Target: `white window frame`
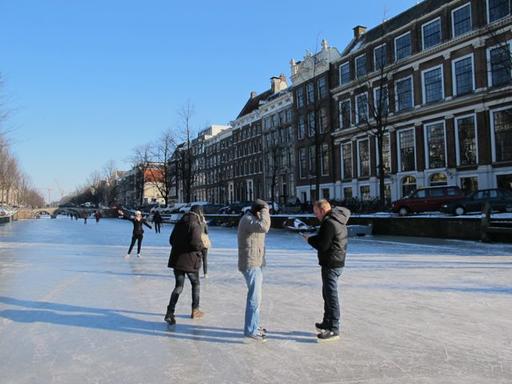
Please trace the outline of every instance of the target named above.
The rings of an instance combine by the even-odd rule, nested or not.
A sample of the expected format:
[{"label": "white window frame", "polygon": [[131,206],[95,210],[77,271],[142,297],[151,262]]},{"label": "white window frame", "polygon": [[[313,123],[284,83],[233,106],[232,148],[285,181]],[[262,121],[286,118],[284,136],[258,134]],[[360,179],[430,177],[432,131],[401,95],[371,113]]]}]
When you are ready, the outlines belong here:
[{"label": "white window frame", "polygon": [[[346,129],[351,127],[352,125],[352,108],[351,99],[350,97],[339,101],[338,103],[339,113],[339,125],[340,129]],[[341,104],[348,102],[349,106],[349,119],[350,123],[348,127],[346,127],[342,126],[343,119],[342,116],[342,111]]]},{"label": "white window frame", "polygon": [[378,87],[374,87],[373,90],[373,105],[376,106],[377,100],[377,91],[383,89],[381,88],[385,88],[387,91],[387,102],[388,116],[391,111],[390,110],[390,104],[389,89],[387,83],[386,85]]},{"label": "white window frame", "polygon": [[[496,20],[492,21],[490,21],[490,13],[489,0],[486,0],[486,20],[488,24],[496,22],[500,20],[501,20],[506,17],[506,16]],[[510,4],[509,2],[509,4],[509,16],[511,11]]]},{"label": "white window frame", "polygon": [[512,108],[511,104],[507,106],[502,107],[498,108],[490,109],[489,108],[491,128],[490,126],[491,140],[491,141],[492,162],[495,163],[497,162],[496,157],[496,150],[495,129],[494,113],[499,112],[505,110],[512,109]]},{"label": "white window frame", "polygon": [[414,82],[413,75],[411,75],[398,79],[394,81],[395,99],[395,112],[397,113],[401,112],[398,108],[398,98],[397,85],[396,87],[397,82],[405,81],[406,80],[410,80],[411,84],[411,95],[412,103],[411,108],[414,108],[415,104],[414,91]]},{"label": "white window frame", "polygon": [[364,187],[368,187],[369,191],[369,196],[370,200],[372,196],[371,192],[371,188],[370,184],[366,183],[363,183],[358,185],[358,197],[361,201],[363,198],[363,197],[361,193],[361,188]]},{"label": "white window frame", "polygon": [[306,164],[305,170],[307,174],[308,172],[307,173],[308,167],[308,154],[307,147],[300,147],[298,153],[298,158],[299,162],[298,166],[299,170],[299,179],[306,179],[306,177],[307,175],[302,174],[302,167],[301,160],[302,162],[301,155],[302,151],[304,151],[305,157],[305,166]]},{"label": "white window frame", "polygon": [[[487,87],[489,88],[493,87],[492,82],[492,75],[491,60],[491,56],[490,54],[491,50],[498,48],[502,45],[498,44],[491,47],[487,48],[486,52],[487,62],[487,75],[488,73],[487,80]],[[509,52],[511,56],[512,54],[512,40],[510,40],[505,43],[508,43],[509,47]],[[512,75],[512,67],[511,69],[511,77]]]},{"label": "white window frame", "polygon": [[329,155],[329,145],[324,143],[320,147],[320,170],[321,176],[329,176],[329,173],[331,172],[324,173],[324,163],[323,158],[324,148],[327,147],[327,152]]},{"label": "white window frame", "polygon": [[367,116],[367,120],[371,119],[370,118],[369,113],[369,107],[368,92],[363,92],[355,96],[355,115],[356,125],[362,124],[361,123],[359,117],[358,98],[359,97],[365,95],[366,95],[366,100],[367,108],[366,106]]},{"label": "white window frame", "polygon": [[[404,60],[408,57],[412,55],[412,38],[411,31],[408,31],[394,38],[394,61],[395,63],[399,61]],[[411,40],[411,46],[410,44],[411,49],[411,53],[409,56],[399,59],[397,57],[397,46],[396,41],[401,38],[407,35],[407,34],[411,35],[410,42]]]},{"label": "white window frame", "polygon": [[[378,71],[379,70],[377,67],[377,58],[376,53],[377,49],[378,49],[382,47],[386,47],[386,43],[384,43],[377,46],[373,49],[373,57],[374,71]],[[385,60],[384,58],[385,63],[383,67],[384,68],[388,65],[387,60],[387,52],[386,50]]]},{"label": "white window frame", "polygon": [[[372,172],[371,171],[372,167],[371,156],[371,145],[370,138],[371,137],[367,136],[366,137],[357,139],[356,141],[357,145],[357,178],[362,178],[371,177]],[[360,149],[360,142],[364,141],[368,141],[368,158],[369,156],[368,163],[369,163],[368,174],[367,176],[361,176],[361,172]]]},{"label": "white window frame", "polygon": [[[375,151],[376,165],[375,163],[376,171],[379,164],[379,158],[378,153],[379,151],[377,139],[375,139]],[[389,152],[390,166],[390,170],[391,168],[391,162],[392,158],[391,151],[391,137],[390,132],[386,132],[383,136],[387,136],[388,137],[389,147]],[[377,176],[378,178],[378,173]]]},{"label": "white window frame", "polygon": [[424,28],[428,25],[438,22],[440,23],[440,29],[441,39],[440,43],[435,45],[428,48],[426,49],[430,49],[442,43],[442,28],[441,17],[437,17],[421,25],[421,33],[422,51],[426,50],[425,49],[425,43],[424,39],[425,37],[424,32]]},{"label": "white window frame", "polygon": [[[445,120],[437,120],[423,125],[424,140],[425,162],[425,170],[432,171],[443,170],[447,168],[448,155],[447,150],[447,139],[446,124]],[[428,127],[433,126],[438,124],[443,123],[444,137],[444,167],[432,168],[430,166],[429,152],[428,133]]]},{"label": "white window frame", "polygon": [[[350,78],[350,62],[345,62],[339,66],[339,85],[342,86],[346,84],[349,84],[351,79]],[[347,66],[349,71],[349,80],[346,82],[348,83],[342,83],[342,68],[344,67]]]},{"label": "white window frame", "polygon": [[441,69],[441,90],[442,96],[441,100],[436,101],[431,103],[436,103],[444,100],[445,98],[445,94],[444,81],[445,83],[444,75],[443,64],[441,64],[421,71],[422,93],[422,104],[425,105],[427,104],[426,101],[425,76],[425,73],[433,71],[437,69]]},{"label": "white window frame", "polygon": [[367,56],[365,52],[364,54],[357,56],[354,61],[355,67],[355,78],[360,79],[359,75],[358,74],[358,63],[357,63],[360,58],[365,57],[366,59],[366,73],[361,77],[367,76],[369,71],[368,70],[368,65]]},{"label": "white window frame", "polygon": [[[409,173],[412,172],[417,172],[417,148],[416,135],[416,131],[415,127],[411,127],[411,128],[400,129],[396,131],[397,149],[398,167],[398,172],[405,172]],[[414,150],[414,168],[415,169],[406,171],[402,170],[401,157],[401,140],[400,133],[403,132],[408,131],[410,130],[414,131],[413,132]]]},{"label": "white window frame", "polygon": [[352,165],[351,163],[352,171],[352,179],[354,178],[353,161],[353,144],[352,140],[347,142],[341,142],[340,145],[340,150],[341,176],[341,180],[345,180],[344,167],[343,146],[347,144],[350,144],[351,158]]},{"label": "white window frame", "polygon": [[[456,77],[455,64],[460,61],[464,60],[468,58],[471,58],[472,75],[472,92],[476,91],[475,90],[475,75],[474,54],[472,53],[467,55],[466,55],[452,60],[451,66],[452,74],[452,93],[454,97],[459,95],[457,92],[457,86]],[[443,81],[444,83],[444,78]]]},{"label": "white window frame", "polygon": [[460,155],[460,141],[459,136],[458,121],[465,118],[472,117],[474,122],[474,130],[476,149],[476,164],[473,165],[479,165],[479,144],[478,139],[477,118],[476,113],[472,113],[464,115],[456,116],[454,119],[455,136],[456,150],[456,162],[457,166],[461,166]]},{"label": "white window frame", "polygon": [[[463,36],[466,34],[471,32],[473,28],[473,21],[472,14],[471,3],[470,1],[466,3],[465,4],[453,9],[451,12],[451,32],[452,38],[457,38],[455,37]],[[459,10],[469,6],[471,30],[463,34],[455,36],[455,26],[454,13]]]}]

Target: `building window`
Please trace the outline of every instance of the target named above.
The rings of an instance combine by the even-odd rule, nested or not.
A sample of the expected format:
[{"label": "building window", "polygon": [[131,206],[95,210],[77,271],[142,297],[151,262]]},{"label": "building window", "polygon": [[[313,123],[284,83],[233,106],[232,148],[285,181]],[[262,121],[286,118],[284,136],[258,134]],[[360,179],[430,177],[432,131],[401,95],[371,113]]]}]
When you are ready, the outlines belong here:
[{"label": "building window", "polygon": [[492,113],[494,129],[495,161],[499,162],[504,161],[512,161],[512,109],[506,109],[508,110],[494,111]]},{"label": "building window", "polygon": [[459,36],[471,31],[472,30],[471,9],[471,2],[457,8],[452,11],[452,31],[453,37]]},{"label": "building window", "polygon": [[329,147],[327,144],[323,144],[321,148],[321,175],[324,176],[328,176],[329,174]]},{"label": "building window", "polygon": [[315,146],[310,146],[309,149],[309,174],[312,175],[316,175],[316,155]]},{"label": "building window", "polygon": [[442,38],[441,33],[441,22],[440,17],[430,22],[422,25],[422,36],[423,50],[430,48],[441,43]]},{"label": "building window", "polygon": [[360,56],[355,59],[356,69],[356,77],[359,78],[364,77],[367,73],[367,58],[365,54]]},{"label": "building window", "polygon": [[423,99],[425,104],[441,101],[444,97],[444,89],[443,80],[442,65],[422,72],[423,78]]},{"label": "building window", "polygon": [[[382,149],[384,169],[384,174],[388,175],[391,169],[391,164],[390,141],[390,137],[389,133],[387,133],[383,135],[382,142]],[[378,144],[377,142],[376,153],[376,157],[377,161],[376,168],[377,171],[376,174],[379,175],[379,151]]]},{"label": "building window", "polygon": [[304,107],[304,89],[302,88],[298,88],[296,92],[296,97],[297,107],[299,108]]},{"label": "building window", "polygon": [[511,77],[511,72],[512,68],[511,61],[510,47],[509,43],[504,43],[496,47],[489,49],[488,53],[489,71],[489,84],[492,86],[498,86],[510,83]]},{"label": "building window", "polygon": [[396,108],[397,112],[404,111],[413,108],[413,93],[412,76],[404,79],[397,81],[395,85],[396,89]]},{"label": "building window", "polygon": [[453,61],[452,65],[452,69],[454,76],[454,95],[462,95],[470,93],[474,91],[473,59],[473,55],[471,55],[466,57]]},{"label": "building window", "polygon": [[323,77],[318,80],[318,88],[319,98],[321,99],[327,96],[328,95],[327,82],[325,77]]},{"label": "building window", "polygon": [[299,116],[298,121],[298,138],[299,140],[304,138],[305,136],[305,120],[304,116]]},{"label": "building window", "polygon": [[353,197],[352,187],[344,187],[343,190],[343,197],[345,200],[352,199]]},{"label": "building window", "polygon": [[313,83],[309,83],[306,85],[306,89],[307,103],[310,104],[314,103],[315,99],[314,85]]},{"label": "building window", "polygon": [[488,10],[488,18],[489,22],[495,21],[505,17],[510,13],[510,5],[509,0],[487,0]]},{"label": "building window", "polygon": [[321,108],[320,111],[319,121],[320,127],[320,133],[324,133],[328,128],[328,122],[327,109],[325,108]]},{"label": "building window", "polygon": [[411,36],[410,32],[408,32],[404,34],[395,38],[395,61],[398,61],[408,57],[412,54],[411,37]]},{"label": "building window", "polygon": [[342,129],[349,128],[351,124],[351,104],[350,99],[348,99],[343,101],[339,102],[339,112],[340,128]]},{"label": "building window", "polygon": [[[432,175],[431,176],[429,180],[430,182],[430,186],[446,186],[447,184],[447,178],[446,174],[442,173],[436,173]],[[432,193],[434,191],[431,191],[431,195]],[[443,193],[441,190],[440,193]],[[441,194],[440,198],[442,196]]]},{"label": "building window", "polygon": [[389,110],[389,103],[388,90],[387,85],[383,87],[375,88],[374,93],[374,111],[375,115],[380,117],[384,117],[388,116]]},{"label": "building window", "polygon": [[402,197],[410,194],[416,190],[416,186],[417,186],[416,182],[416,178],[413,176],[407,176],[402,179]]},{"label": "building window", "polygon": [[364,94],[357,95],[356,98],[356,120],[357,124],[359,124],[364,123],[368,121],[368,97],[367,93],[362,93]]},{"label": "building window", "polygon": [[358,177],[368,177],[370,174],[370,160],[369,141],[368,139],[358,140]]},{"label": "building window", "polygon": [[400,162],[399,160],[400,167],[400,171],[404,172],[407,171],[411,171],[415,169],[415,140],[414,129],[406,129],[408,130],[403,130],[398,133],[400,152],[399,150]]},{"label": "building window", "polygon": [[496,178],[497,186],[498,188],[502,188],[507,190],[512,191],[512,174],[503,174],[501,175],[497,175]]},{"label": "building window", "polygon": [[341,145],[342,157],[342,176],[341,174],[342,179],[352,179],[353,177],[352,167],[353,163],[352,156],[352,142],[348,142]]},{"label": "building window", "polygon": [[383,69],[387,64],[387,51],[386,44],[382,44],[374,49],[374,67],[376,71],[379,70]]},{"label": "building window", "polygon": [[309,137],[313,137],[315,135],[316,129],[316,118],[314,110],[313,112],[308,112],[308,133]]},{"label": "building window", "polygon": [[457,165],[475,165],[478,163],[477,156],[477,149],[475,120],[474,116],[456,118],[456,129],[457,151]]},{"label": "building window", "polygon": [[443,121],[438,123],[430,124],[425,126],[425,132],[426,138],[425,142],[426,146],[427,162],[427,168],[434,169],[438,168],[442,168],[446,166],[446,153],[445,130]]},{"label": "building window", "polygon": [[369,200],[371,199],[370,190],[370,186],[368,185],[364,185],[360,186],[360,196],[359,196],[361,200]]},{"label": "building window", "polygon": [[467,194],[478,190],[478,177],[461,177],[460,180],[460,188]]},{"label": "building window", "polygon": [[302,179],[306,177],[307,173],[306,153],[306,148],[300,148],[299,153],[299,164],[300,178]]},{"label": "building window", "polygon": [[348,62],[343,64],[339,67],[340,77],[340,85],[346,84],[350,82],[350,66]]}]

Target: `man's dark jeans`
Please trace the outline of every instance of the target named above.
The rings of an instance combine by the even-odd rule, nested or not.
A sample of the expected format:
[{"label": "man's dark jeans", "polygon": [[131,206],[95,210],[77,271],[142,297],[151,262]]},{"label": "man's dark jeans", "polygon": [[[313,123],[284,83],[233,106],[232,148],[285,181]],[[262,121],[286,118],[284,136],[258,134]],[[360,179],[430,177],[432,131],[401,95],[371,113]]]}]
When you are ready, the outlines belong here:
[{"label": "man's dark jeans", "polygon": [[328,329],[337,333],[340,327],[340,307],[338,297],[338,292],[337,287],[338,283],[338,279],[341,275],[343,268],[335,268],[321,267],[322,279],[322,293],[324,301],[324,314],[323,323]]},{"label": "man's dark jeans", "polygon": [[174,272],[176,283],[175,287],[171,295],[169,305],[169,310],[174,314],[176,304],[179,298],[179,295],[182,293],[185,281],[185,274],[189,279],[192,286],[192,309],[199,309],[200,288],[199,273],[197,272],[186,272],[180,271],[175,269]]}]

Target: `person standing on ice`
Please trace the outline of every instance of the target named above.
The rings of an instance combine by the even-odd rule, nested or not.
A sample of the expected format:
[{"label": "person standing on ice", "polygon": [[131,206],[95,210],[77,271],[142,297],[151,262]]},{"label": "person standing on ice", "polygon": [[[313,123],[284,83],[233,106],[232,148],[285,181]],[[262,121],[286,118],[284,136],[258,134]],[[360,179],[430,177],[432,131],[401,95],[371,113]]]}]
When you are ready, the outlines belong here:
[{"label": "person standing on ice", "polygon": [[252,203],[251,209],[240,219],[238,227],[238,269],[244,276],[248,290],[247,294],[245,314],[244,333],[245,336],[256,340],[265,341],[265,330],[259,326],[260,322],[260,310],[262,295],[262,284],[263,280],[262,267],[266,266],[265,257],[265,235],[269,231],[271,222],[269,212],[269,207],[265,201],[258,199]]},{"label": "person standing on ice", "polygon": [[202,262],[204,278],[209,278],[207,273],[208,269],[208,265],[207,260],[208,251],[211,245],[208,235],[208,226],[205,218],[203,209],[201,205],[195,205],[191,207],[191,211],[195,213],[200,217],[200,221],[202,226],[202,236],[204,248],[202,250]]},{"label": "person standing on ice", "polygon": [[124,219],[130,220],[133,224],[133,229],[131,241],[129,249],[127,255],[124,257],[127,259],[129,258],[136,241],[137,241],[137,257],[141,259],[141,248],[143,237],[144,230],[143,225],[151,229],[153,228],[147,223],[145,219],[143,219],[141,211],[135,211],[135,216],[131,217],[125,214],[122,210],[118,210],[118,213],[123,216]]},{"label": "person standing on ice", "polygon": [[192,304],[191,319],[201,319],[205,314],[199,309],[200,293],[200,289],[199,270],[201,266],[202,254],[202,250],[205,248],[202,237],[203,229],[201,217],[191,209],[176,224],[170,236],[169,242],[172,247],[168,263],[168,267],[174,269],[175,281],[175,287],[171,294],[170,300],[164,320],[170,325],[176,324],[175,313],[175,308],[185,283],[185,275],[190,280],[192,287]]},{"label": "person standing on ice", "polygon": [[163,220],[158,210],[155,210],[154,214],[153,215],[153,221],[155,228],[155,233],[160,233],[161,224]]},{"label": "person standing on ice", "polygon": [[345,263],[345,259],[347,248],[348,233],[346,225],[350,216],[350,211],[343,207],[336,207],[332,208],[330,204],[327,200],[323,199],[314,203],[313,208],[313,212],[321,224],[317,234],[309,236],[305,234],[302,235],[310,245],[317,250],[319,265],[321,266],[322,286],[322,294],[324,302],[324,313],[322,323],[314,323],[319,332],[317,336],[318,341],[334,340],[339,339],[340,321],[340,308],[337,289],[338,279],[341,275]]}]

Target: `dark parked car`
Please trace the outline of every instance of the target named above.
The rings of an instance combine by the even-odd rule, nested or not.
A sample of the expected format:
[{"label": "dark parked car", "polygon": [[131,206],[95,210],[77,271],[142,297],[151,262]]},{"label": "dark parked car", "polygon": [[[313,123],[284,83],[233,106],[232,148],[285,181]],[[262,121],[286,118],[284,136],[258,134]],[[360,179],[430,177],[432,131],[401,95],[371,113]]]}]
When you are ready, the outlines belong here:
[{"label": "dark parked car", "polygon": [[462,215],[468,212],[481,212],[487,200],[490,203],[492,210],[504,212],[507,211],[512,211],[512,191],[501,189],[486,189],[474,192],[463,199],[452,201],[442,205],[441,210],[443,212],[458,215]]},{"label": "dark parked car", "polygon": [[404,215],[415,212],[434,211],[439,211],[442,206],[452,201],[464,198],[464,192],[457,186],[442,186],[438,187],[429,187],[418,189],[402,199],[395,201],[392,205],[392,211]]}]

